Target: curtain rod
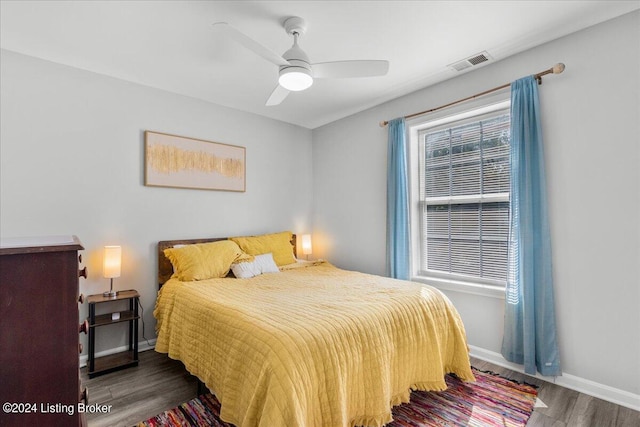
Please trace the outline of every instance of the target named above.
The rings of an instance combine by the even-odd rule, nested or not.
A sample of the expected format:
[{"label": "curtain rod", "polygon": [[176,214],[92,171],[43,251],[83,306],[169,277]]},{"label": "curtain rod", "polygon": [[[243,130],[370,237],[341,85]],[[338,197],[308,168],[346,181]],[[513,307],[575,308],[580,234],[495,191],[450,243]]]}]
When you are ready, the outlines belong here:
[{"label": "curtain rod", "polygon": [[[438,107],[404,116],[405,120],[411,118],[436,111],[460,103],[497,91],[509,87],[512,83],[508,83],[479,93],[444,105]],[[542,84],[542,76],[549,74],[561,74],[564,70],[566,66],[562,63],[557,63],[552,67],[544,71],[535,74],[534,77],[537,80],[538,84]],[[380,127],[385,127],[390,121],[383,121],[379,123]]]}]

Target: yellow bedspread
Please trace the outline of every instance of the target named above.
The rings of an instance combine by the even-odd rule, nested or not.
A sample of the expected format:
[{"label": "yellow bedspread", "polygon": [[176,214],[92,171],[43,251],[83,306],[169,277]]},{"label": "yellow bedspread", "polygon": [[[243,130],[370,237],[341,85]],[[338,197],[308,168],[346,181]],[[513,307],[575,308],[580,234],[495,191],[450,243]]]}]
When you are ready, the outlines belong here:
[{"label": "yellow bedspread", "polygon": [[453,373],[464,380],[474,380],[470,367],[464,327],[456,309],[441,292],[429,286],[338,269],[326,262],[314,265],[266,274],[249,279],[224,278],[193,282],[168,281],[160,290],[154,314],[158,321],[156,350],[182,361],[189,372],[199,377],[221,402],[221,418],[238,426],[290,427],[301,426],[380,426],[391,421],[391,406],[409,400],[410,389],[441,390],[446,388],[444,374]]}]

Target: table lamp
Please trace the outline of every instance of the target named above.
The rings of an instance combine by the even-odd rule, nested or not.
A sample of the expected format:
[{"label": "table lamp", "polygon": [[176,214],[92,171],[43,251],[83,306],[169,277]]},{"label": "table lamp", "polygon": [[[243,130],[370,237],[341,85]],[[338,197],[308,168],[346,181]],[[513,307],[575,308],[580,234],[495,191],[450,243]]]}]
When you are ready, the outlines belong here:
[{"label": "table lamp", "polygon": [[103,296],[111,298],[116,298],[117,292],[113,290],[113,279],[119,277],[121,273],[121,246],[104,246],[103,269],[103,277],[110,279],[110,290],[103,293]]},{"label": "table lamp", "polygon": [[308,255],[312,253],[312,246],[311,235],[309,234],[304,234],[301,236],[302,240],[302,253],[307,256],[307,260],[308,259]]}]

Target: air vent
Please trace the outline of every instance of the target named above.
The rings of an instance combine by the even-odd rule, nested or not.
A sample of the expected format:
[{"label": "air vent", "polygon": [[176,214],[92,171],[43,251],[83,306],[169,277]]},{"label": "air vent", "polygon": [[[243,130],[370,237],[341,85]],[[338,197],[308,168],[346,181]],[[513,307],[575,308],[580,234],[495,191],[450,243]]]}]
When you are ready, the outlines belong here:
[{"label": "air vent", "polygon": [[492,57],[485,51],[477,54],[463,60],[454,63],[449,65],[449,67],[457,71],[461,71],[471,67],[476,66],[485,62],[489,61]]}]

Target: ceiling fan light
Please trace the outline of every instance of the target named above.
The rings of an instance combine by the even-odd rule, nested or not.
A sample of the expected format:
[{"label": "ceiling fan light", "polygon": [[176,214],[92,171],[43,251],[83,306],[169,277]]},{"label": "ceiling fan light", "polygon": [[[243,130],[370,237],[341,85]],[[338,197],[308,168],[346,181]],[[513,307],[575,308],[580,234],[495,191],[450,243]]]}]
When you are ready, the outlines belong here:
[{"label": "ceiling fan light", "polygon": [[290,91],[301,91],[310,87],[313,83],[313,79],[309,70],[302,67],[288,67],[281,70],[279,78],[279,84],[286,89]]}]

